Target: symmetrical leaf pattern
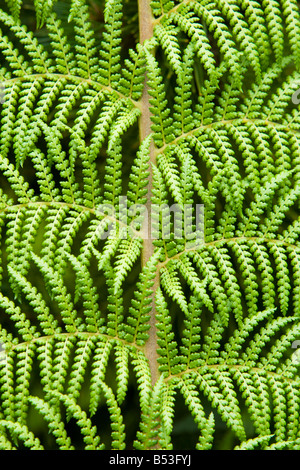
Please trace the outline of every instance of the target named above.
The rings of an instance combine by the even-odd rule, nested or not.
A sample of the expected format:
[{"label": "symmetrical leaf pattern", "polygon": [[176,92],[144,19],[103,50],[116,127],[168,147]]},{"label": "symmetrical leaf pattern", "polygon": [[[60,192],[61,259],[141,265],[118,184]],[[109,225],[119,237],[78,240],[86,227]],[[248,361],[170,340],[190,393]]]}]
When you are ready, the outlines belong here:
[{"label": "symmetrical leaf pattern", "polygon": [[[178,405],[183,409],[188,424],[194,429],[192,446],[201,451],[219,447],[221,430],[228,432],[227,445],[235,449],[300,449],[300,382],[297,346],[300,339],[300,107],[300,16],[296,0],[151,0],[153,35],[142,43],[138,39],[134,1],[107,0],[96,7],[86,0],[69,0],[63,8],[58,1],[34,0],[37,30],[27,21],[22,1],[5,0],[0,9],[0,254],[0,442],[0,449],[177,449]],[[155,234],[150,255],[146,253],[144,208],[160,209],[152,221]],[[138,133],[147,89],[151,116],[151,133],[141,140]],[[196,244],[181,234],[184,223],[197,229],[196,205],[204,210]],[[127,410],[133,393],[138,421],[131,423]],[[181,226],[171,216],[168,208],[176,206],[185,217]],[[38,415],[39,431],[32,423]],[[194,207],[188,215],[185,207]]]}]

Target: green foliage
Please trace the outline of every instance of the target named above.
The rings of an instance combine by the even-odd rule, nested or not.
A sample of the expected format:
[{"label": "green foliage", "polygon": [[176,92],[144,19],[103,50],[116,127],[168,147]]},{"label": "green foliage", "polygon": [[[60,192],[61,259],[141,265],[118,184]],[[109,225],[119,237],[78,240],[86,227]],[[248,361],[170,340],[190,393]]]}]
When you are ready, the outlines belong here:
[{"label": "green foliage", "polygon": [[[0,345],[0,445],[1,449],[214,449],[300,449],[300,396],[299,359],[294,347],[300,339],[300,153],[298,93],[300,81],[300,17],[296,0],[151,1],[153,34],[141,44],[136,36],[135,2],[71,0],[66,2],[34,0],[35,26],[29,21],[22,1],[5,1],[0,10],[0,78],[4,96],[0,105]],[[175,204],[183,211],[187,225],[196,228],[196,213],[184,214],[185,205],[204,206],[203,240],[195,244],[179,234],[181,229],[171,217],[171,232],[165,236],[170,206]],[[151,203],[160,209],[152,224],[157,236],[151,240],[144,238]],[[151,133],[141,140],[138,133],[147,113],[151,110]]]}]

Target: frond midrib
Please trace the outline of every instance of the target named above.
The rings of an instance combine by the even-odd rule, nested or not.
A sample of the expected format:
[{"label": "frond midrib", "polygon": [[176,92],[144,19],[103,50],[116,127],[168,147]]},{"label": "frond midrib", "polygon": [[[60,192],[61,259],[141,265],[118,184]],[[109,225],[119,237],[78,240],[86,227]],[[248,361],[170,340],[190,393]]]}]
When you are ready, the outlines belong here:
[{"label": "frond midrib", "polygon": [[233,372],[238,370],[242,372],[253,372],[270,377],[272,377],[284,382],[293,384],[300,383],[300,376],[296,376],[292,378],[284,376],[283,372],[280,373],[268,370],[262,367],[254,367],[246,366],[243,364],[228,364],[224,363],[208,364],[204,364],[198,367],[185,369],[175,374],[171,374],[163,379],[166,383],[180,378],[186,375],[190,375],[197,374],[202,380],[203,376],[204,371],[205,372],[217,370],[221,372],[228,371]]},{"label": "frond midrib", "polygon": [[[252,241],[255,242],[260,242],[282,246],[290,248],[294,250],[300,250],[300,246],[284,241],[284,239],[274,239],[268,238],[261,236],[241,236],[239,237],[234,237],[224,238],[216,240],[209,242],[203,242],[202,246],[205,250],[205,247],[212,246],[225,245],[231,242],[237,242],[235,243]],[[163,267],[168,264],[172,260],[180,258],[184,253],[191,252],[195,252],[199,251],[192,248],[187,248],[187,249],[172,256],[163,261],[158,264],[159,269]]]},{"label": "frond midrib", "polygon": [[72,338],[80,337],[80,339],[96,338],[97,337],[104,340],[111,341],[115,341],[122,344],[126,346],[143,352],[145,347],[139,345],[134,342],[129,342],[119,337],[106,334],[99,331],[91,332],[78,330],[73,332],[56,332],[52,334],[48,335],[44,335],[32,337],[32,339],[25,341],[21,341],[18,343],[9,345],[8,348],[7,354],[18,350],[19,349],[21,350],[25,347],[34,344],[38,344],[46,342],[53,339]]},{"label": "frond midrib", "polygon": [[104,90],[117,95],[121,99],[125,99],[130,101],[133,105],[135,107],[139,109],[141,108],[140,101],[135,101],[129,96],[123,94],[119,91],[110,86],[106,86],[99,82],[90,78],[86,78],[71,74],[63,74],[56,72],[44,72],[46,73],[26,74],[20,76],[6,79],[2,78],[0,83],[4,86],[7,84],[17,82],[29,80],[34,80],[38,78],[51,78],[64,79],[75,82],[87,83],[91,85],[100,90]]},{"label": "frond midrib", "polygon": [[275,121],[271,121],[266,119],[239,117],[233,119],[214,121],[209,124],[196,127],[191,130],[187,132],[184,132],[177,136],[171,141],[161,147],[155,149],[156,157],[162,153],[168,148],[191,136],[192,136],[202,130],[213,129],[231,124],[232,125],[239,125],[247,123],[256,125],[271,126],[285,132],[288,132],[297,135],[300,133],[300,130],[292,128],[284,124]]}]

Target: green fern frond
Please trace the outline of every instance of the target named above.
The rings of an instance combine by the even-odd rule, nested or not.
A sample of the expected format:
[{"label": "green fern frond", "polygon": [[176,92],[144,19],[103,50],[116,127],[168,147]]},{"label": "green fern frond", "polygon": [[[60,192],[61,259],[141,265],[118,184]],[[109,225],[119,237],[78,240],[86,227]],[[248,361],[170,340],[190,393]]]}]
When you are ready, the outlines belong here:
[{"label": "green fern frond", "polygon": [[299,14],[296,0],[229,0],[125,2],[118,0],[61,2],[38,0],[32,2],[34,15],[29,16],[25,2],[5,0],[0,11],[0,449],[144,450],[213,449],[285,450],[299,448],[300,245],[299,190],[300,171]]}]

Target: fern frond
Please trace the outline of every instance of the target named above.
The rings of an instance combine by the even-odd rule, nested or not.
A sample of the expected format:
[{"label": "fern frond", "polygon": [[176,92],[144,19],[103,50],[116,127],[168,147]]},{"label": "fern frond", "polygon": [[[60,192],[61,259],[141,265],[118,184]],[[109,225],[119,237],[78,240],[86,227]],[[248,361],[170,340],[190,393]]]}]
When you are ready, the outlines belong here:
[{"label": "fern frond", "polygon": [[157,328],[158,344],[160,347],[158,350],[159,357],[158,361],[160,365],[161,372],[165,372],[166,374],[170,374],[181,369],[177,365],[179,361],[178,352],[176,344],[174,340],[174,334],[172,331],[171,324],[167,308],[167,304],[161,290],[158,290],[156,294],[157,314]]},{"label": "fern frond", "polygon": [[170,111],[165,95],[164,85],[162,83],[161,72],[155,59],[151,53],[145,48],[145,55],[147,67],[149,83],[149,92],[151,96],[150,103],[150,110],[152,113],[152,128],[154,141],[157,147],[161,147],[166,143],[174,139],[172,118],[170,116]]},{"label": "fern frond", "polygon": [[299,449],[300,227],[300,187],[299,12],[296,0],[255,0],[151,1],[149,5],[119,0],[59,2],[35,0],[30,19],[25,2],[6,0],[0,8],[0,437],[0,449],[108,449],[175,450],[181,447],[202,450],[225,448],[275,450]]},{"label": "fern frond", "polygon": [[120,59],[121,41],[122,9],[123,7],[122,2],[115,2],[114,0],[110,0],[106,2],[104,13],[105,25],[105,30],[103,34],[103,38],[100,50],[100,59],[99,63],[100,67],[99,80],[106,86],[118,87],[118,81],[120,77]]},{"label": "fern frond", "polygon": [[103,444],[99,443],[100,439],[96,434],[96,427],[92,425],[91,421],[87,416],[85,412],[71,398],[66,395],[56,392],[52,392],[53,396],[61,401],[69,412],[71,416],[73,416],[77,423],[83,438],[85,445],[85,450],[99,450],[103,449]]},{"label": "fern frond", "polygon": [[0,420],[0,426],[6,428],[12,434],[12,438],[16,437],[23,443],[26,448],[33,450],[44,450],[44,448],[41,444],[38,438],[34,436],[34,434],[30,431],[29,431],[28,427],[17,422],[8,421]]},{"label": "fern frond", "polygon": [[49,288],[49,293],[56,301],[59,307],[65,326],[67,331],[72,332],[77,331],[77,325],[75,309],[73,307],[70,294],[68,293],[64,284],[62,278],[59,273],[55,271],[52,267],[47,264],[43,259],[32,253],[32,258],[40,270],[44,277],[48,288]]},{"label": "fern frond", "polygon": [[43,416],[47,423],[50,431],[54,436],[58,445],[60,450],[74,450],[74,448],[71,444],[71,440],[67,435],[66,431],[63,425],[61,424],[60,415],[55,414],[54,410],[50,407],[48,403],[41,399],[37,397],[32,396],[28,398],[30,401]]}]

